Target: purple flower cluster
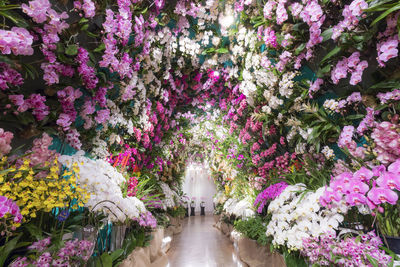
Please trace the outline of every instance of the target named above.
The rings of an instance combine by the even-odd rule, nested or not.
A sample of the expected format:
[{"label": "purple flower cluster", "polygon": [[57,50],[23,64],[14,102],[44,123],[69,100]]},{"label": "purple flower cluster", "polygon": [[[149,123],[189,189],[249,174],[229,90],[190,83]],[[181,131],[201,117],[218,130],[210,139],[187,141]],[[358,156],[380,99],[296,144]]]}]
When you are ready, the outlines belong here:
[{"label": "purple flower cluster", "polygon": [[257,212],[261,214],[268,200],[273,200],[279,196],[285,189],[288,185],[286,182],[282,182],[275,184],[271,185],[268,187],[256,197],[256,199],[254,203],[254,206],[258,206]]},{"label": "purple flower cluster", "polygon": [[93,67],[88,66],[89,58],[89,54],[85,48],[79,47],[78,49],[78,53],[76,58],[76,62],[79,64],[78,71],[79,75],[82,77],[82,81],[85,86],[89,89],[93,89],[96,88],[98,82],[98,78],[96,77],[95,70]]},{"label": "purple flower cluster", "polygon": [[16,113],[17,114],[21,112],[24,112],[29,109],[33,109],[32,113],[36,118],[39,121],[43,120],[49,113],[49,108],[45,105],[46,97],[39,94],[31,94],[28,99],[24,100],[24,95],[9,95],[9,99],[14,105],[18,106]]},{"label": "purple flower cluster", "polygon": [[74,1],[74,8],[78,10],[82,10],[84,13],[86,18],[93,18],[95,15],[95,5],[93,1],[91,0],[85,0],[81,1]]},{"label": "purple flower cluster", "polygon": [[75,109],[74,104],[75,100],[80,98],[82,96],[82,92],[78,89],[74,89],[73,87],[69,86],[65,88],[64,89],[57,92],[58,99],[61,104],[63,111],[64,112],[60,114],[59,118],[56,122],[59,126],[63,127],[63,131],[68,131],[70,129],[70,125],[75,121],[77,115],[77,111]]},{"label": "purple flower cluster", "polygon": [[[108,8],[106,11],[106,19],[103,25],[105,36],[103,40],[106,49],[101,61],[99,63],[101,67],[108,67],[113,71],[118,73],[122,78],[126,77],[131,78],[133,71],[131,67],[133,60],[127,53],[123,54],[120,61],[115,57],[119,54],[118,44],[125,45],[128,43],[130,35],[132,32],[132,13],[130,9],[131,1],[127,0],[118,0],[119,14],[115,16],[114,12]],[[135,41],[135,45],[139,46],[144,39],[143,26],[144,20],[141,14],[141,17],[135,17],[135,21],[136,23],[134,28],[136,33]],[[115,37],[119,37],[118,41]]]},{"label": "purple flower cluster", "polygon": [[139,218],[135,219],[139,222],[139,225],[145,227],[156,228],[157,226],[157,221],[150,211],[148,211],[144,213],[141,213]]},{"label": "purple flower cluster", "polygon": [[32,55],[34,51],[33,50],[32,45],[33,41],[33,37],[26,29],[17,27],[12,27],[11,31],[5,30],[0,30],[0,52],[3,54],[9,54],[13,53],[15,55]]},{"label": "purple flower cluster", "polygon": [[8,199],[8,198],[4,196],[0,196],[0,218],[2,218],[6,216],[6,214],[10,214],[14,217],[13,220],[14,223],[19,223],[22,221],[23,217],[20,212],[20,210],[18,206],[12,199]]},{"label": "purple flower cluster", "polygon": [[309,95],[311,99],[312,97],[312,93],[316,92],[320,90],[320,87],[323,83],[323,79],[318,78],[317,80],[312,83],[309,89]]},{"label": "purple flower cluster", "polygon": [[300,253],[307,257],[311,262],[313,264],[320,266],[372,266],[371,262],[369,262],[368,257],[369,256],[375,259],[379,266],[388,266],[392,259],[390,256],[386,255],[385,251],[378,249],[382,244],[382,240],[372,231],[366,234],[363,234],[358,237],[349,237],[343,240],[337,241],[335,234],[328,234],[318,237],[305,239],[303,242],[303,249]]},{"label": "purple flower cluster", "polygon": [[20,73],[14,69],[10,67],[11,66],[6,63],[2,62],[0,62],[0,89],[4,90],[9,88],[9,86],[18,86],[23,85],[24,81]]},{"label": "purple flower cluster", "polygon": [[94,246],[94,243],[86,240],[79,241],[78,239],[67,241],[61,249],[53,254],[49,252],[51,241],[50,237],[34,242],[31,246],[27,247],[32,251],[36,251],[36,258],[34,259],[29,258],[25,257],[20,257],[10,264],[11,267],[24,267],[29,265],[45,267],[55,266],[56,267],[79,266],[84,262],[88,261],[92,254]]},{"label": "purple flower cluster", "polygon": [[351,73],[350,83],[351,85],[355,85],[359,83],[362,79],[362,74],[364,70],[368,67],[368,63],[366,60],[362,61],[360,61],[360,54],[359,52],[355,52],[348,58],[344,58],[338,62],[336,66],[333,69],[331,73],[331,78],[334,83],[334,84],[338,84],[340,79],[346,78],[347,77],[347,73]]}]

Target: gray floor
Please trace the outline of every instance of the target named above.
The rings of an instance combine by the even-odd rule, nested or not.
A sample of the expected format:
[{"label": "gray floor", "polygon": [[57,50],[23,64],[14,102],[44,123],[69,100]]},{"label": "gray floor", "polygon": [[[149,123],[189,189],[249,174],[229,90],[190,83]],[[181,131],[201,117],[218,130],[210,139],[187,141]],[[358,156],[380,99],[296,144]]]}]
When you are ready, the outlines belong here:
[{"label": "gray floor", "polygon": [[183,230],[181,234],[174,235],[169,252],[168,251],[169,265],[166,267],[241,267],[242,265],[235,252],[233,245],[230,240],[217,229],[213,227],[214,221],[212,214],[205,216],[197,216],[185,218],[183,224]]}]

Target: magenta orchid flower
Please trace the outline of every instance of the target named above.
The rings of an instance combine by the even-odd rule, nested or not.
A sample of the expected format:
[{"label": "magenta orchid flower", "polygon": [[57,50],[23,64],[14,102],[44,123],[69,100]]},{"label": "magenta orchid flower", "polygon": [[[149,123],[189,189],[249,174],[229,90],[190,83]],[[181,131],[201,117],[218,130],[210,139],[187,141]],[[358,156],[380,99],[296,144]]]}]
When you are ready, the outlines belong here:
[{"label": "magenta orchid flower", "polygon": [[398,189],[396,190],[400,191],[400,174],[395,174],[391,172],[386,172],[383,174],[376,180],[378,185],[381,187],[389,189]]},{"label": "magenta orchid flower", "polygon": [[356,193],[351,193],[347,195],[346,196],[346,202],[350,204],[352,206],[356,206],[364,204],[368,203],[367,202],[367,198],[364,194]]},{"label": "magenta orchid flower", "polygon": [[373,171],[370,170],[365,167],[361,167],[358,171],[355,172],[353,178],[356,178],[364,182],[369,182],[369,181],[373,176],[374,175]]},{"label": "magenta orchid flower", "polygon": [[326,190],[322,196],[320,197],[320,201],[321,205],[326,206],[330,203],[334,201],[336,202],[340,202],[342,198],[342,194],[338,191],[330,191]]},{"label": "magenta orchid flower", "polygon": [[398,199],[398,195],[393,191],[389,189],[380,187],[374,187],[369,191],[367,195],[369,199],[374,203],[372,204],[379,205],[387,202],[392,205],[396,204],[396,203]]},{"label": "magenta orchid flower", "polygon": [[400,174],[400,159],[397,159],[397,160],[390,165],[389,164],[388,171],[395,174]]},{"label": "magenta orchid flower", "polygon": [[369,186],[366,184],[360,181],[356,180],[352,180],[344,186],[347,192],[352,193],[357,193],[364,194],[369,191]]}]

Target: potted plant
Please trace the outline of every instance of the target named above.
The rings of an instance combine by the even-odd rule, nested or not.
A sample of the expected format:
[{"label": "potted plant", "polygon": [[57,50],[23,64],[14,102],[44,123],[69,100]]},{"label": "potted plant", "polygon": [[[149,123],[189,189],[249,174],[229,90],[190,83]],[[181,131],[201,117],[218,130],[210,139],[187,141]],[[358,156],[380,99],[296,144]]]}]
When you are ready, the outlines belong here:
[{"label": "potted plant", "polygon": [[384,211],[381,213],[377,212],[376,216],[378,224],[378,228],[381,234],[382,234],[383,240],[386,246],[396,254],[400,254],[400,213],[399,211],[400,207],[399,203],[392,205],[386,203],[383,205]]}]

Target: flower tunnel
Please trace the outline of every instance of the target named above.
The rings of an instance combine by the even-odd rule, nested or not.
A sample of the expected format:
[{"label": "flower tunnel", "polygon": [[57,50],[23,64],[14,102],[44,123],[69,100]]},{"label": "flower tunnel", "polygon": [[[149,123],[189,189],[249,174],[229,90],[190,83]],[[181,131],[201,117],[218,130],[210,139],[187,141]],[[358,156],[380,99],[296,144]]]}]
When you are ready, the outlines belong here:
[{"label": "flower tunnel", "polygon": [[[400,87],[398,50],[400,22],[398,1],[324,0],[37,0],[0,0],[0,232],[0,266],[153,266],[162,252],[145,249],[158,241],[158,229],[180,225],[191,199],[206,206],[206,210],[214,213],[217,227],[235,242],[244,237],[253,241],[259,253],[250,257],[239,255],[248,266],[271,266],[271,257],[280,262],[277,266],[396,266],[400,251],[399,193],[400,189]],[[145,263],[133,258],[148,253]]]}]

